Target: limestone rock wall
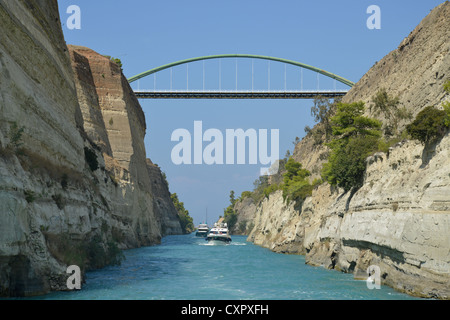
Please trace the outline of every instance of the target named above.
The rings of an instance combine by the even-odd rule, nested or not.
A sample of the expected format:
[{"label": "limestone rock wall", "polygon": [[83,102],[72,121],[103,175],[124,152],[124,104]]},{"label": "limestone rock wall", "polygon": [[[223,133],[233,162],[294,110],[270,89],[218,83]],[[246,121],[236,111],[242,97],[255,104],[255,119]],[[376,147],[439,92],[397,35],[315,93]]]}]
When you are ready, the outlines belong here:
[{"label": "limestone rock wall", "polygon": [[184,232],[181,230],[180,221],[178,217],[178,213],[171,199],[166,178],[159,167],[152,163],[150,159],[147,159],[148,176],[150,177],[150,187],[153,198],[153,209],[157,217],[160,221],[162,234],[165,235],[180,234]]},{"label": "limestone rock wall", "polygon": [[[323,184],[314,190],[312,196],[306,199],[300,211],[296,211],[284,202],[280,191],[271,195],[254,209],[254,227],[249,236],[249,240],[278,252],[304,254],[308,264],[354,273],[356,278],[367,277],[366,269],[371,265],[380,266],[382,283],[412,295],[450,300],[450,171],[450,136],[448,132],[437,144],[424,146],[414,141],[404,141],[391,148],[388,153],[378,153],[367,159],[367,169],[363,186],[354,194]],[[399,96],[401,105],[407,108],[414,116],[429,104],[437,107],[448,98],[442,88],[443,83],[450,77],[450,28],[450,2],[444,2],[430,13],[408,37],[393,51],[372,67],[344,98],[343,102],[364,101],[368,107],[372,98],[379,89],[384,88],[393,96]],[[326,147],[316,145],[311,137],[306,137],[297,145],[293,157],[314,174],[313,178],[318,177],[327,151]],[[384,120],[382,116],[367,109],[367,115]],[[405,121],[400,124],[400,129],[406,125]]]},{"label": "limestone rock wall", "polygon": [[230,230],[232,234],[239,235],[248,235],[252,230],[254,226],[254,220],[257,207],[254,200],[250,197],[246,197],[241,201],[237,201],[234,208],[235,212],[238,212],[237,216],[237,220],[234,226]]},{"label": "limestone rock wall", "polygon": [[141,108],[119,67],[108,59],[86,48],[72,48],[70,53],[65,43],[59,18],[57,1],[21,0],[16,1],[0,0],[0,24],[2,28],[0,35],[0,296],[25,296],[43,294],[53,290],[66,290],[67,265],[79,265],[83,272],[117,262],[120,257],[117,250],[157,244],[165,234],[181,233],[178,216],[163,209],[157,211],[155,201],[167,201],[168,193],[164,199],[152,187],[159,169],[150,174],[144,145],[145,119]]},{"label": "limestone rock wall", "polygon": [[[400,106],[406,107],[414,116],[427,106],[438,106],[445,98],[445,93],[441,88],[450,75],[450,31],[448,27],[450,20],[450,3],[446,1],[431,11],[407,37],[399,44],[398,48],[392,51],[370,69],[347,94],[342,102],[364,101],[369,108],[371,99],[379,89],[385,88],[387,92],[393,96],[398,96],[400,100]],[[384,120],[383,116],[367,109],[367,114]],[[407,123],[406,119],[400,124],[400,128]]]},{"label": "limestone rock wall", "polygon": [[424,149],[421,144],[411,141],[406,142],[393,148],[388,155],[380,153],[368,159],[368,166],[364,186],[353,195],[332,188],[327,184],[320,185],[304,203],[300,212],[284,202],[281,191],[272,194],[256,208],[254,221],[255,226],[249,236],[248,240],[277,252],[305,255],[307,264],[353,273],[358,279],[367,277],[366,269],[371,265],[380,266],[382,283],[409,294],[417,296],[450,299],[450,290],[448,284],[450,280],[450,173],[449,165],[450,134],[447,134],[439,143],[432,147],[433,157],[428,157],[430,150]]},{"label": "limestone rock wall", "polygon": [[[147,244],[158,242],[160,237],[169,234],[181,234],[181,230],[178,215],[174,213],[174,209],[166,183],[161,178],[161,171],[146,158],[144,139],[146,128],[145,117],[140,105],[122,72],[119,66],[108,58],[86,47],[68,45],[72,61],[72,66],[76,75],[75,80],[84,121],[89,127],[85,130],[89,139],[97,144],[105,159],[105,168],[114,182],[126,188],[133,187],[129,191],[108,199],[115,207],[114,211],[116,215],[120,213],[124,218],[132,212],[134,216],[138,216],[135,228],[139,230],[138,234],[143,236],[142,243]],[[155,181],[164,185],[166,189],[160,190],[155,187]],[[153,240],[146,235],[157,235]]]},{"label": "limestone rock wall", "polygon": [[0,19],[2,27],[0,46],[0,74],[1,98],[0,111],[2,122],[2,145],[5,145],[9,128],[13,122],[26,127],[23,138],[29,150],[38,153],[49,161],[75,168],[83,166],[83,141],[77,129],[83,126],[73,81],[72,70],[68,61],[69,56],[64,41],[60,41],[63,36],[58,14],[56,1],[49,1],[46,9],[37,1],[0,1]]}]

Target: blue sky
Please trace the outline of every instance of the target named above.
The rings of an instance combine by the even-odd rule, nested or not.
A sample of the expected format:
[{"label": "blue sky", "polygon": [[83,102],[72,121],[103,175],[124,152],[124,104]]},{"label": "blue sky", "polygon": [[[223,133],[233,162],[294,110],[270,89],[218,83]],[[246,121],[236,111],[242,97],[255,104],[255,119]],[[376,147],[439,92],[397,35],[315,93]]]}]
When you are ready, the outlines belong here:
[{"label": "blue sky", "polygon": [[[184,59],[207,55],[231,53],[266,55],[298,61],[326,70],[356,82],[378,61],[395,48],[431,10],[444,1],[395,0],[356,0],[280,1],[252,0],[202,1],[94,0],[58,0],[66,43],[87,46],[100,53],[122,59],[124,75],[129,77],[161,65]],[[178,194],[197,224],[205,220],[206,209],[210,224],[216,220],[229,203],[229,191],[234,190],[238,196],[243,191],[252,189],[261,165],[173,165],[170,151],[178,143],[170,141],[173,130],[184,128],[193,133],[194,121],[202,121],[204,129],[217,128],[225,134],[225,129],[280,129],[280,156],[293,149],[295,137],[304,137],[304,126],[314,124],[310,112],[311,100],[140,100],[146,116],[147,130],[145,142],[148,157],[158,164],[167,175],[171,192]],[[234,89],[236,85],[236,62],[238,66],[238,89],[251,89],[251,59],[228,59],[221,62],[221,88]],[[189,89],[203,89],[203,67],[205,71],[205,88],[219,89],[219,61],[213,60],[189,64]],[[308,89],[347,89],[345,86],[306,70],[303,73],[303,88]],[[132,84],[133,89],[170,89],[170,71],[164,71],[155,77],[151,76]],[[254,89],[268,89],[268,61],[254,61]],[[273,61],[270,65],[270,89],[285,89],[285,66]],[[381,10],[381,30],[369,30],[365,24],[370,15],[365,12],[370,5],[378,5]],[[81,10],[81,30],[68,30],[66,22],[70,15],[66,11],[70,5],[78,5]],[[172,69],[172,88],[185,89],[187,85],[187,66]],[[299,68],[286,67],[286,89],[298,89],[301,84]]]}]

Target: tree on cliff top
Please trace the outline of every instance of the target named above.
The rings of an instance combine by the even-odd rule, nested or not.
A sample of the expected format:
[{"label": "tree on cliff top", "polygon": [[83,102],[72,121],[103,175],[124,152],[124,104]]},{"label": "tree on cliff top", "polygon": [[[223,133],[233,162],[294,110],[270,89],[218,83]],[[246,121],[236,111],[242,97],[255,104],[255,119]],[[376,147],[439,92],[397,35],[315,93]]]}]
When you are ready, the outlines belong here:
[{"label": "tree on cliff top", "polygon": [[123,65],[120,59],[119,58],[115,58],[108,55],[104,55],[104,57],[108,58],[111,61],[116,64],[122,69],[123,67]]}]

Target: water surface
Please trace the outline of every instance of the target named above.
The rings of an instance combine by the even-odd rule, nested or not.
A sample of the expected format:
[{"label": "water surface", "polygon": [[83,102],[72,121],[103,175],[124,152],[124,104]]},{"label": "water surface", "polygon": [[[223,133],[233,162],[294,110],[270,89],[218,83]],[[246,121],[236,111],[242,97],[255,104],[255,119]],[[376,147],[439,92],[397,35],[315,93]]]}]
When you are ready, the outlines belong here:
[{"label": "water surface", "polygon": [[36,299],[79,300],[88,299],[157,300],[275,300],[370,299],[384,300],[393,299],[412,299],[414,298],[382,285],[381,289],[368,289],[365,281],[355,281],[352,275],[307,265],[303,256],[279,254],[247,242],[245,236],[233,236],[233,241],[230,245],[223,244],[217,245],[208,243],[202,238],[198,238],[192,235],[170,236],[164,238],[161,245],[124,251],[126,259],[120,266],[112,266],[86,274],[86,282],[81,291],[52,293]]}]

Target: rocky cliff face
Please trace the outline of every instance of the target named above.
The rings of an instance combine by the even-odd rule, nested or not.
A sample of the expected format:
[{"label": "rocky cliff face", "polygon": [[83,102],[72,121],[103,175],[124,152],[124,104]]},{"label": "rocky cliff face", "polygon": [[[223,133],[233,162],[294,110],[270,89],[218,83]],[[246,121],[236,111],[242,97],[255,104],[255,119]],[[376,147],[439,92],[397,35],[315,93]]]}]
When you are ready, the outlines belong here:
[{"label": "rocky cliff face", "polygon": [[157,244],[163,235],[181,232],[178,216],[167,200],[169,196],[166,183],[161,187],[161,171],[147,160],[143,141],[146,129],[144,115],[119,67],[108,59],[86,48],[71,47],[70,54],[64,40],[58,13],[57,1],[0,1],[0,24],[2,28],[0,39],[0,296],[24,296],[41,294],[54,290],[66,290],[67,265],[79,265],[83,271],[117,262],[120,258],[120,249]]},{"label": "rocky cliff face", "polygon": [[[170,198],[170,194],[166,183],[159,168],[152,164],[151,160],[146,158],[144,139],[146,128],[145,117],[140,105],[119,66],[106,57],[86,47],[68,45],[69,50],[75,75],[75,81],[87,136],[100,150],[105,161],[105,168],[115,184],[119,184],[123,187],[134,186],[126,195],[117,199],[108,199],[109,203],[115,203],[117,207],[114,212],[132,212],[139,215],[139,228],[145,228],[138,234],[147,235],[156,235],[155,239],[144,239],[142,243],[146,244],[158,242],[160,237],[164,235],[181,233],[181,228],[176,210]],[[126,200],[129,196],[134,199]]]},{"label": "rocky cliff face", "polygon": [[[283,202],[281,191],[271,195],[258,206],[254,216],[255,225],[248,239],[278,252],[305,254],[307,263],[353,273],[358,277],[367,277],[366,269],[372,264],[380,267],[382,283],[412,295],[450,299],[450,259],[450,136],[448,132],[439,142],[426,146],[414,141],[403,141],[389,150],[388,154],[378,153],[367,159],[367,168],[363,186],[353,195],[325,184],[318,187],[304,203],[300,212]],[[445,2],[433,10],[401,44],[373,67],[350,91],[344,98],[343,102],[365,101],[368,106],[372,98],[379,89],[384,88],[391,94],[400,98],[400,104],[414,115],[428,105],[438,106],[448,98],[442,88],[443,83],[450,77],[450,32],[448,28],[450,21],[450,3]],[[327,152],[326,147],[315,144],[311,137],[307,137],[296,146],[294,158],[313,173],[313,177],[318,175],[325,157],[320,156]],[[367,114],[383,121],[382,116],[367,110]]]},{"label": "rocky cliff face", "polygon": [[150,159],[147,159],[147,168],[150,179],[150,188],[153,199],[153,209],[161,224],[161,231],[163,235],[168,235],[181,234],[184,232],[181,228],[178,213],[171,199],[167,181],[165,176],[157,165],[153,164]]}]

